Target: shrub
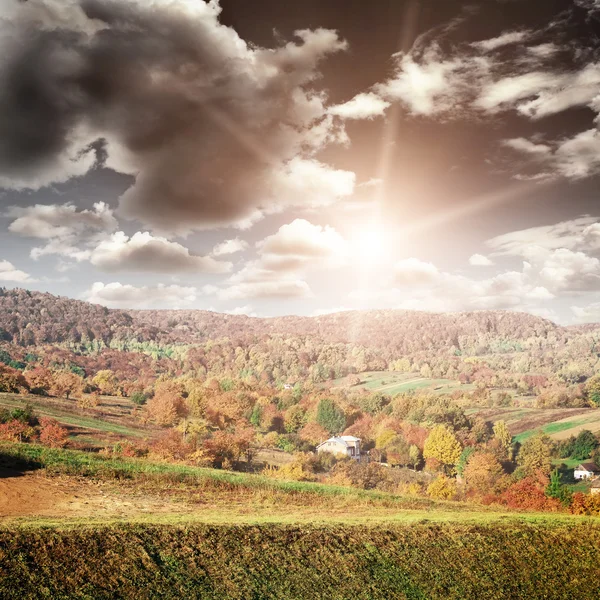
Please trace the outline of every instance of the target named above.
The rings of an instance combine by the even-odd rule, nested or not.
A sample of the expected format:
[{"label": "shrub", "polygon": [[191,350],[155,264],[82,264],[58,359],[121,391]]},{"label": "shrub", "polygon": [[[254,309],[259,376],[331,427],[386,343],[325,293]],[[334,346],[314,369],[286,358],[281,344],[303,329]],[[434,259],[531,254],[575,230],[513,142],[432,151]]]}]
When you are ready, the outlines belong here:
[{"label": "shrub", "polygon": [[63,447],[67,444],[68,432],[65,428],[60,426],[56,420],[45,417],[40,418],[40,442],[44,445],[54,448],[59,448]]},{"label": "shrub", "polygon": [[427,488],[427,493],[430,498],[440,500],[450,500],[456,496],[456,482],[452,479],[444,475],[439,475]]}]

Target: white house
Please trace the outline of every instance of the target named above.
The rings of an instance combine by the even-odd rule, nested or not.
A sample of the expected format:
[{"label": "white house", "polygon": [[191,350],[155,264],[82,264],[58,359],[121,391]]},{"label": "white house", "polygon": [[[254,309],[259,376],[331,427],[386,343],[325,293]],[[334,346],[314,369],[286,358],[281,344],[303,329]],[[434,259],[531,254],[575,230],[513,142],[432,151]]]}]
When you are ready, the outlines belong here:
[{"label": "white house", "polygon": [[360,461],[360,439],[353,436],[340,436],[338,437],[333,437],[323,442],[317,446],[317,453],[328,452],[336,455],[347,456]]},{"label": "white house", "polygon": [[599,475],[600,475],[600,469],[595,463],[589,462],[579,464],[574,471],[574,479],[579,480],[591,479]]}]

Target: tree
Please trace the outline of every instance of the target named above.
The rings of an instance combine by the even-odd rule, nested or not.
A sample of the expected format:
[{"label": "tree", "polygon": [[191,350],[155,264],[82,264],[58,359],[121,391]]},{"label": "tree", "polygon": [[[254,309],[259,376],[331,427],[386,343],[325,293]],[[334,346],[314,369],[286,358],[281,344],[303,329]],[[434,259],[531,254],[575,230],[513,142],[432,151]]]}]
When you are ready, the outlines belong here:
[{"label": "tree", "polygon": [[51,391],[53,377],[50,370],[42,366],[38,366],[24,372],[24,376],[30,389],[31,393],[39,395],[46,395]]},{"label": "tree", "polygon": [[295,433],[301,428],[302,428],[306,421],[306,412],[304,408],[299,405],[293,405],[285,412],[284,419],[284,426],[287,433]]},{"label": "tree", "polygon": [[164,381],[157,384],[154,396],[147,402],[146,407],[147,412],[151,419],[161,426],[170,426],[175,424],[179,419],[187,414],[187,410],[181,394],[181,387],[173,381]]},{"label": "tree", "polygon": [[99,390],[102,395],[115,395],[117,392],[117,379],[114,373],[108,369],[98,371],[98,372],[92,380],[92,382]]},{"label": "tree", "polygon": [[512,436],[506,424],[503,420],[500,420],[495,423],[493,427],[494,437],[498,442],[501,448],[503,449],[506,459],[510,460],[512,457]]},{"label": "tree", "polygon": [[598,441],[594,434],[588,430],[581,430],[573,442],[571,457],[578,460],[584,460],[590,457],[595,449],[599,446]]},{"label": "tree", "polygon": [[421,464],[422,460],[422,454],[420,449],[416,445],[412,444],[409,448],[409,465],[412,466],[413,470],[416,470],[419,465]]},{"label": "tree", "polygon": [[60,371],[54,373],[51,388],[51,393],[58,397],[64,397],[68,400],[72,396],[77,396],[81,395],[83,388],[83,380],[72,372]]},{"label": "tree", "polygon": [[450,475],[455,472],[455,466],[459,461],[462,449],[460,443],[454,433],[446,425],[439,425],[434,427],[427,439],[424,446],[423,455],[425,459],[433,459],[438,460],[446,474]]},{"label": "tree", "polygon": [[540,472],[547,476],[550,472],[551,468],[551,454],[552,442],[549,437],[542,433],[539,433],[532,436],[525,441],[521,447],[517,456],[517,462],[526,476],[533,476]]},{"label": "tree", "polygon": [[557,469],[554,469],[551,474],[549,483],[545,492],[547,497],[558,499],[564,506],[568,506],[572,499],[572,493],[570,489],[562,483],[562,479],[561,475]]},{"label": "tree", "polygon": [[21,372],[11,367],[1,364],[0,365],[0,392],[18,393],[23,390],[27,390],[27,383]]},{"label": "tree", "polygon": [[593,406],[600,407],[600,374],[591,377],[586,383],[585,388],[586,397]]},{"label": "tree", "polygon": [[469,458],[464,471],[464,477],[467,489],[482,494],[487,492],[496,491],[498,484],[504,473],[502,466],[493,454],[486,452],[476,452]]},{"label": "tree", "polygon": [[455,481],[442,474],[433,481],[427,488],[427,493],[431,498],[441,500],[451,500],[456,494],[456,486]]},{"label": "tree", "polygon": [[334,435],[341,433],[345,429],[346,423],[346,419],[344,411],[336,405],[334,401],[329,399],[322,399],[319,403],[317,410],[316,422],[331,434]]},{"label": "tree", "polygon": [[299,430],[298,434],[301,440],[307,442],[312,445],[315,446],[321,442],[325,441],[329,436],[328,431],[321,426],[315,422],[309,422],[303,427]]},{"label": "tree", "polygon": [[64,428],[60,426],[56,420],[50,418],[42,417],[40,420],[40,442],[43,444],[52,448],[61,448],[66,445],[68,437],[68,431]]}]

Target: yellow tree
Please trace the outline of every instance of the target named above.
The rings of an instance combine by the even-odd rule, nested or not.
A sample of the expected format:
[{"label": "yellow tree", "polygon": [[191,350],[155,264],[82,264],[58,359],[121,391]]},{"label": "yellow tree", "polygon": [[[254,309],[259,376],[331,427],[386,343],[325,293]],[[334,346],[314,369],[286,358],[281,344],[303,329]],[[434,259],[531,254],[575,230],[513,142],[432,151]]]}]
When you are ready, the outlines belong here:
[{"label": "yellow tree", "polygon": [[455,470],[455,466],[459,461],[462,449],[460,443],[452,430],[448,427],[444,425],[437,425],[431,432],[425,442],[423,453],[424,459],[433,459],[441,464],[444,471],[448,474],[454,474]]},{"label": "yellow tree", "polygon": [[539,433],[527,439],[520,448],[517,458],[517,462],[524,472],[526,476],[532,476],[540,472],[547,475],[551,472],[551,453],[552,441],[548,436],[542,433]]},{"label": "yellow tree", "polygon": [[512,458],[512,436],[506,424],[503,420],[500,420],[495,423],[493,427],[494,437],[497,441],[504,452],[506,458],[509,460]]},{"label": "yellow tree", "polygon": [[463,473],[466,485],[468,489],[478,493],[497,491],[501,479],[504,474],[501,464],[493,454],[486,452],[475,452],[469,459]]}]

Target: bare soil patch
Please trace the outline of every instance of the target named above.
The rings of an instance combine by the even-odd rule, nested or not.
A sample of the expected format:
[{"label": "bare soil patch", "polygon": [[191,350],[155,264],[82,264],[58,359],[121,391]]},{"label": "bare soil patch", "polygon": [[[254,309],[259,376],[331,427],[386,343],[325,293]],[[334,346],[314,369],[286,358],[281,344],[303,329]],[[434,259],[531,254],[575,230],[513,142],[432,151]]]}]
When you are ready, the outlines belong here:
[{"label": "bare soil patch", "polygon": [[122,517],[135,515],[178,512],[182,513],[187,512],[186,507],[180,503],[175,504],[155,497],[129,494],[121,490],[116,494],[108,485],[66,476],[50,477],[39,471],[22,472],[1,468],[0,473],[0,519],[4,517],[36,516],[69,518],[109,516]]}]

